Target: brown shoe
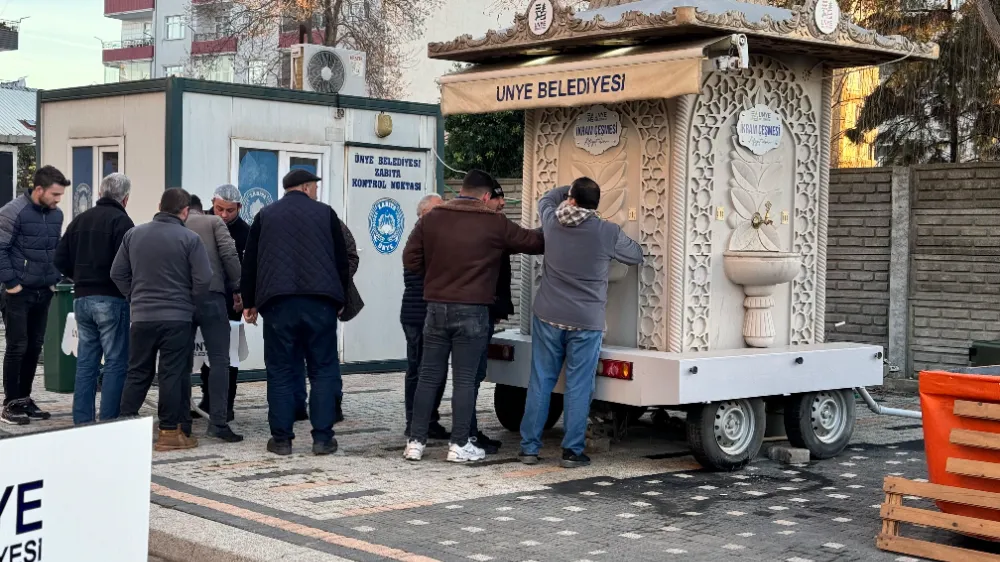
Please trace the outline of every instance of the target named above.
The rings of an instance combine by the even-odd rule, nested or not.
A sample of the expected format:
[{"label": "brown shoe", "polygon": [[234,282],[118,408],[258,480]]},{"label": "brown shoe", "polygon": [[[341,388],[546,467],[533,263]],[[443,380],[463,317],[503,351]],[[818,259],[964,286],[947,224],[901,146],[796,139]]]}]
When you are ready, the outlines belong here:
[{"label": "brown shoe", "polygon": [[161,430],[159,432],[159,436],[154,448],[155,451],[162,452],[197,448],[198,444],[197,440],[194,436],[189,436],[179,429],[171,430]]}]

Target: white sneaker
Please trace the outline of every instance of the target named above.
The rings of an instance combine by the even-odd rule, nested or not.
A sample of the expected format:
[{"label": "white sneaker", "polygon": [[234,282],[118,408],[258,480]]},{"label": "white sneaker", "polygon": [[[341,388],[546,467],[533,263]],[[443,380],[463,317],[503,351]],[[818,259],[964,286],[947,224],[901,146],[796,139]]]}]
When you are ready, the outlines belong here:
[{"label": "white sneaker", "polygon": [[404,459],[412,461],[421,461],[423,453],[425,449],[425,445],[416,440],[412,440],[407,442],[404,452]]},{"label": "white sneaker", "polygon": [[483,460],[486,455],[485,451],[477,446],[470,440],[463,448],[453,443],[449,446],[449,452],[446,461],[458,463]]}]

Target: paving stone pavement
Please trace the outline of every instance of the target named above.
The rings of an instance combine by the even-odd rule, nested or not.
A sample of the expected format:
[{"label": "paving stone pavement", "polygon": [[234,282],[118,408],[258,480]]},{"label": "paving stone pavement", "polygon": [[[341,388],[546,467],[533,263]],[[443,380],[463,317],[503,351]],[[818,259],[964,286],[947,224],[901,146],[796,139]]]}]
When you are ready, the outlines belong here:
[{"label": "paving stone pavement", "polygon": [[[881,481],[888,474],[924,479],[926,472],[920,423],[912,420],[874,416],[859,401],[857,427],[851,448],[837,458],[792,466],[780,465],[762,456],[740,473],[706,473],[691,457],[684,442],[672,439],[647,416],[607,453],[594,454],[592,467],[567,471],[557,466],[561,425],[547,435],[543,464],[528,468],[516,462],[517,436],[500,428],[492,413],[492,385],[484,385],[478,408],[483,430],[505,442],[501,454],[475,465],[459,466],[444,463],[446,443],[431,443],[424,462],[403,462],[403,374],[345,376],[345,421],[336,427],[341,451],[331,457],[311,456],[307,422],[296,425],[299,434],[292,457],[278,458],[263,451],[267,438],[265,384],[240,385],[234,429],[248,439],[234,446],[203,437],[199,448],[181,453],[154,453],[152,499],[155,506],[222,524],[300,552],[289,560],[536,561],[568,562],[671,559],[815,562],[862,560],[913,560],[876,550],[873,539],[881,528],[878,505],[882,500]],[[54,413],[52,420],[22,428],[0,427],[0,437],[71,425],[71,396],[46,393],[37,381],[36,402]],[[916,409],[916,397],[885,396],[886,405]],[[933,532],[933,538],[962,545],[962,540]],[[194,430],[203,435],[205,423],[198,420]],[[441,416],[450,419],[446,400]],[[932,534],[920,529],[909,536]]]}]

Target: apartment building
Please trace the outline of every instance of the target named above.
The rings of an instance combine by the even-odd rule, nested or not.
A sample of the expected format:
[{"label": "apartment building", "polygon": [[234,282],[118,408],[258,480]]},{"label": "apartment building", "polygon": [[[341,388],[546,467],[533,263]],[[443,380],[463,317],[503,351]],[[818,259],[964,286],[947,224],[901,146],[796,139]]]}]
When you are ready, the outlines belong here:
[{"label": "apartment building", "polygon": [[0,52],[17,50],[19,41],[19,23],[14,21],[0,20]]},{"label": "apartment building", "polygon": [[233,30],[234,10],[231,0],[104,0],[105,17],[121,20],[122,26],[120,40],[105,42],[103,53],[106,83],[167,77],[173,75],[235,83],[262,85],[280,85],[287,47],[297,42],[298,37],[294,23],[274,23],[272,31],[253,37]]}]

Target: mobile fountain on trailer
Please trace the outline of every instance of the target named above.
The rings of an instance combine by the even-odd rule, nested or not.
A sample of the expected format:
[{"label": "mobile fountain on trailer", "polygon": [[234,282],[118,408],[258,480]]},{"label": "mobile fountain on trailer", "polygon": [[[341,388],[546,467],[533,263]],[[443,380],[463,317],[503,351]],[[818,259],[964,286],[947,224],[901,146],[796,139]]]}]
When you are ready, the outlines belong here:
[{"label": "mobile fountain on trailer", "polygon": [[[793,10],[729,0],[593,0],[589,10],[577,14],[548,0],[533,0],[511,29],[429,45],[430,58],[477,63],[473,68],[440,79],[444,115],[525,109],[522,223],[537,226],[536,200],[547,191],[585,175],[602,186],[601,216],[618,224],[643,245],[646,260],[637,268],[615,265],[608,291],[607,328],[594,399],[625,420],[652,407],[687,410],[687,434],[697,460],[714,469],[738,469],[759,452],[770,412],[794,445],[808,448],[817,459],[840,454],[854,431],[855,403],[852,389],[883,383],[883,350],[878,346],[823,342],[833,69],[937,58],[938,46],[881,35],[854,25],[833,0],[810,0]],[[518,431],[530,372],[532,297],[541,276],[541,257],[522,259],[521,327],[496,335],[490,349],[489,379],[497,384],[494,407],[504,428]],[[551,425],[559,418],[561,396],[553,396]]]}]

